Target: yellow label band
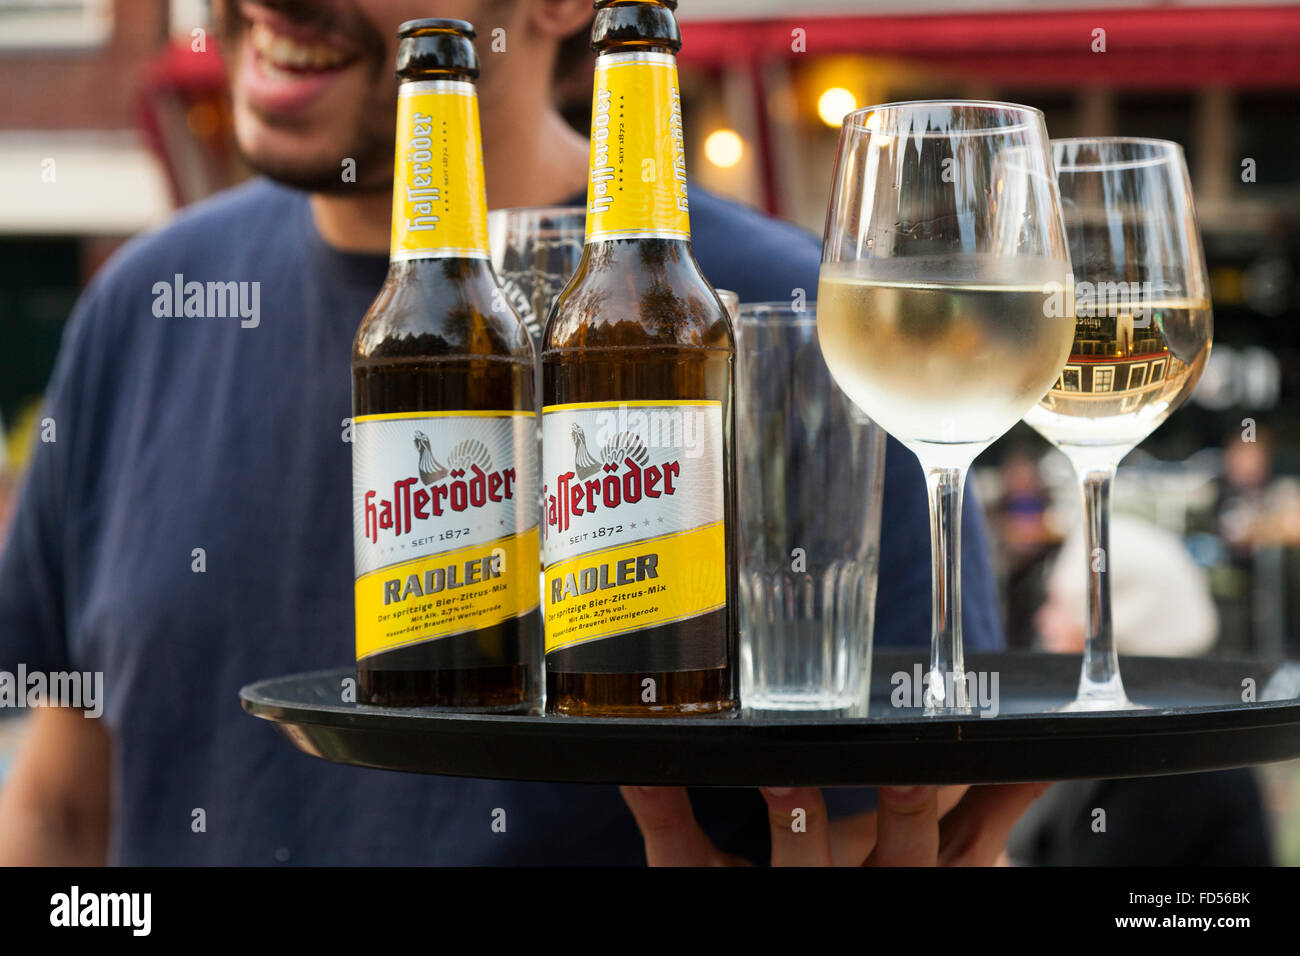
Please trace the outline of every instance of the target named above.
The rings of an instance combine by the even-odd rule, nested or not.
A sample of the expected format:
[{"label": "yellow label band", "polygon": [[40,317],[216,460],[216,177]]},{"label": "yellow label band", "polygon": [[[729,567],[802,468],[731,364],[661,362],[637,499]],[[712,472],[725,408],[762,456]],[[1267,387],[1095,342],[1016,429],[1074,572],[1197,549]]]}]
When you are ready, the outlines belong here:
[{"label": "yellow label band", "polygon": [[718,400],[693,400],[685,399],[651,400],[636,399],[631,401],[601,401],[578,403],[568,403],[544,406],[543,412],[610,409],[615,410],[649,408],[713,407],[721,408],[722,403]]},{"label": "yellow label band", "polygon": [[593,552],[553,564],[545,572],[545,649],[547,653],[577,644],[692,618],[726,606],[723,523],[718,522],[687,532],[639,541]]},{"label": "yellow label band", "polygon": [[508,418],[531,419],[536,417],[536,413],[531,411],[511,410],[450,410],[446,411],[424,411],[370,414],[354,416],[353,420],[354,424],[377,421],[394,421],[406,419],[467,418]]},{"label": "yellow label band", "polygon": [[399,88],[397,138],[394,178],[391,261],[427,258],[489,258],[486,207],[478,107],[474,84],[463,81],[438,80],[402,83]]},{"label": "yellow label band", "polygon": [[586,232],[586,242],[633,238],[690,239],[684,140],[679,87],[675,58],[670,54],[635,52],[603,55],[597,58],[593,97],[591,151]]},{"label": "yellow label band", "polygon": [[539,604],[537,585],[539,537],[536,527],[526,532],[470,547],[437,553],[377,570],[356,579],[356,651],[358,660],[373,654],[416,643],[486,628],[532,612]]}]

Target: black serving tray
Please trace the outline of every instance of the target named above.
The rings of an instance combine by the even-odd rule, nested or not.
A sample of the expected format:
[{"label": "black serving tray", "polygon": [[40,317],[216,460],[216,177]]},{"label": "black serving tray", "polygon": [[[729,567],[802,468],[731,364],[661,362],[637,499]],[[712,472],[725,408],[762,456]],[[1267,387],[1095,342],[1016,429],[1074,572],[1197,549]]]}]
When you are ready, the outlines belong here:
[{"label": "black serving tray", "polygon": [[[701,718],[581,718],[467,713],[426,708],[382,708],[340,702],[342,681],[354,671],[342,669],[256,681],[239,692],[246,711],[271,721],[300,751],[335,762],[391,770],[484,778],[610,784],[718,786],[849,786],[974,783],[1146,776],[1238,767],[1300,757],[1300,664],[1216,659],[1124,658],[1121,667],[1129,697],[1150,709],[1095,713],[1051,712],[1074,696],[1080,665],[1079,656],[1014,653],[967,655],[966,669],[999,676],[999,715],[925,718],[917,708],[891,705],[891,676],[924,663],[918,653],[876,652],[871,707],[867,717],[757,713]],[[1243,681],[1253,680],[1258,702],[1242,703]]]}]

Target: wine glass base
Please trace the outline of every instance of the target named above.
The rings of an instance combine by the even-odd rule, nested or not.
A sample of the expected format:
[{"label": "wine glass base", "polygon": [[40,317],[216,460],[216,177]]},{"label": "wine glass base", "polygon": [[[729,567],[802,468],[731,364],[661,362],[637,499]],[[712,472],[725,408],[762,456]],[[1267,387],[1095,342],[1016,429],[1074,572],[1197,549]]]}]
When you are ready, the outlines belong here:
[{"label": "wine glass base", "polygon": [[1151,709],[1146,705],[1138,704],[1131,701],[1125,696],[1115,697],[1080,697],[1066,704],[1053,708],[1053,712],[1100,712],[1105,711],[1128,710]]},{"label": "wine glass base", "polygon": [[1112,667],[1112,675],[1109,680],[1099,681],[1088,679],[1086,664],[1083,670],[1074,701],[1053,709],[1056,712],[1088,712],[1148,709],[1145,705],[1136,704],[1128,700],[1117,664]]},{"label": "wine glass base", "polygon": [[970,706],[962,707],[927,707],[922,709],[922,716],[927,718],[931,717],[954,716],[971,716],[974,712]]}]

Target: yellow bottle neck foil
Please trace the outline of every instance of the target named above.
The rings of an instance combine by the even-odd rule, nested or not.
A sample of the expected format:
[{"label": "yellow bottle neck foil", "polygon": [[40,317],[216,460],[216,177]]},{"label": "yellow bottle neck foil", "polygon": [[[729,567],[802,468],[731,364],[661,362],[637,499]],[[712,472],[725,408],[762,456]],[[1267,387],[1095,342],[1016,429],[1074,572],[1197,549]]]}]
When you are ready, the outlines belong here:
[{"label": "yellow bottle neck foil", "polygon": [[393,200],[391,262],[435,258],[489,258],[482,148],[475,84],[461,80],[423,80],[403,82],[399,87]]},{"label": "yellow bottle neck foil", "polygon": [[618,52],[599,55],[596,61],[592,113],[591,151],[585,240],[589,243],[617,239],[653,238],[690,240],[684,137],[679,84],[675,56],[659,52]]}]

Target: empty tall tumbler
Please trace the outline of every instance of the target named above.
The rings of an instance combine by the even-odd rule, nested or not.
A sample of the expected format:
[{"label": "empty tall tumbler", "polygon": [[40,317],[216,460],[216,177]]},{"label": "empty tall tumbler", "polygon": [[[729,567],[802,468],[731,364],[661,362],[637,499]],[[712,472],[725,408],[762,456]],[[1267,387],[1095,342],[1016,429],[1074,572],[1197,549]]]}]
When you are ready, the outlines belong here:
[{"label": "empty tall tumbler", "polygon": [[742,704],[749,709],[829,711],[866,715],[878,562],[885,434],[845,396],[831,378],[819,347],[815,304],[742,304],[738,326],[737,432]]}]

